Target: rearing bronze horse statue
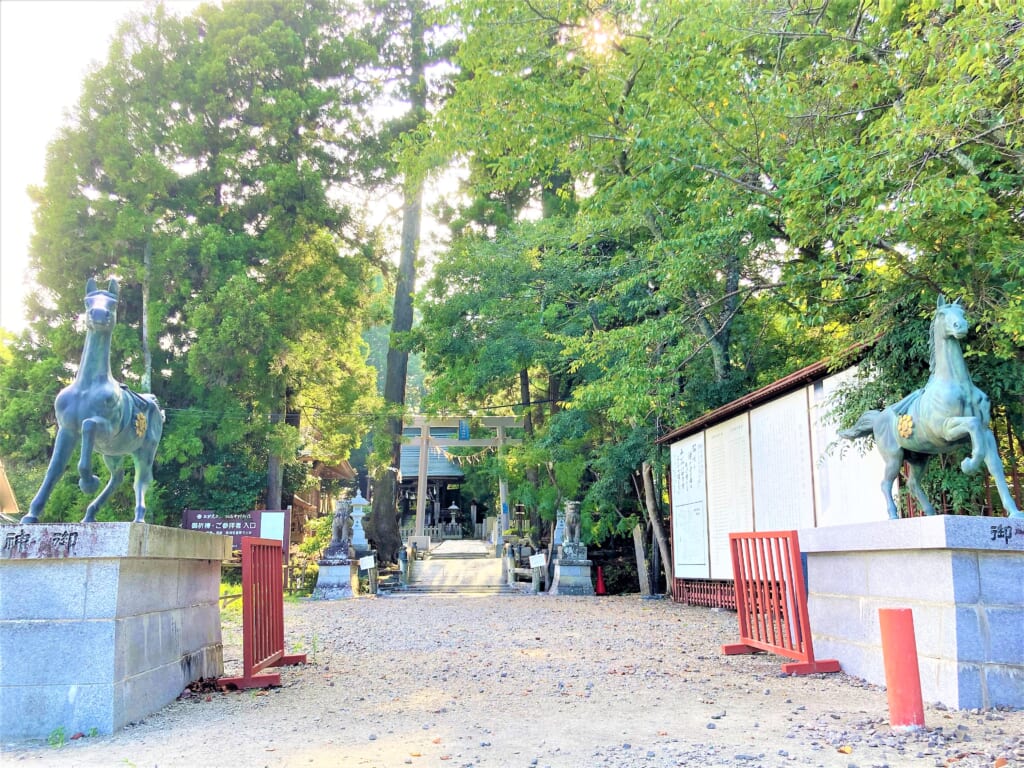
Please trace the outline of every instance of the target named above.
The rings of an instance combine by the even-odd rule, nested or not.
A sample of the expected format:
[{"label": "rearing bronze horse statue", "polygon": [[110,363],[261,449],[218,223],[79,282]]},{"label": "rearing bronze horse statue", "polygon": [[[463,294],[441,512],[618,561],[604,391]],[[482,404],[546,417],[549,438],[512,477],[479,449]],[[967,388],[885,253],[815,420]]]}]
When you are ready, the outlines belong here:
[{"label": "rearing bronze horse statue", "polygon": [[136,394],[113,379],[110,366],[111,337],[115,325],[119,291],[117,280],[110,279],[107,290],[99,290],[91,277],[86,286],[85,306],[86,340],[78,372],[73,382],[59,392],[55,400],[55,409],[58,428],[52,457],[42,484],[21,523],[37,523],[57,480],[67,465],[77,443],[81,439],[81,453],[78,465],[79,486],[84,493],[91,494],[99,487],[100,479],[92,473],[92,455],[94,450],[100,453],[110,473],[110,479],[98,496],[89,504],[82,522],[93,522],[98,510],[124,478],[123,462],[127,455],[133,456],[135,471],[135,522],[145,522],[145,493],[153,481],[152,466],[163,428],[164,414],[153,394]]},{"label": "rearing bronze horse statue", "polygon": [[890,518],[896,519],[898,515],[891,488],[905,459],[909,467],[907,485],[927,515],[934,515],[935,511],[920,485],[920,479],[931,456],[951,451],[959,445],[970,444],[972,453],[960,463],[963,473],[973,474],[986,466],[996,485],[1002,505],[1010,517],[1024,517],[1009,491],[994,435],[990,428],[990,404],[988,396],[972,383],[960,345],[969,327],[959,300],[949,304],[940,295],[931,328],[930,376],[926,385],[881,411],[871,410],[864,413],[852,428],[840,431],[839,436],[848,439],[872,436],[885,462],[885,473],[881,486]]}]

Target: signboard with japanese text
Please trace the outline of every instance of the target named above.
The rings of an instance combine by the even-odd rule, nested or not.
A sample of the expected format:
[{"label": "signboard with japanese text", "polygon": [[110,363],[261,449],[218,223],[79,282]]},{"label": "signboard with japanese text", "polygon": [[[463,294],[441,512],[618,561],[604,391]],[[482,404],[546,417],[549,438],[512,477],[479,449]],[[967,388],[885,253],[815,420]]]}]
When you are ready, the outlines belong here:
[{"label": "signboard with japanese text", "polygon": [[286,561],[288,554],[288,533],[290,529],[290,509],[286,510],[257,510],[240,514],[220,515],[215,512],[202,510],[184,510],[182,516],[182,529],[193,530],[232,536],[232,550],[241,550],[241,537],[246,536],[280,540]]},{"label": "signboard with japanese text", "polygon": [[673,535],[674,573],[675,578],[709,578],[709,554],[704,432],[700,432],[670,446],[671,469],[672,531]]}]

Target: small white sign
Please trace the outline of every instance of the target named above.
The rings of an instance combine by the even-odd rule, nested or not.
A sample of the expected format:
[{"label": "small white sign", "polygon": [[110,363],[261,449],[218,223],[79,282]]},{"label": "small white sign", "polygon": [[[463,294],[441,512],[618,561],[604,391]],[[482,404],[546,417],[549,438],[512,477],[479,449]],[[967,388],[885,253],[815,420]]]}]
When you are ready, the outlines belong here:
[{"label": "small white sign", "polygon": [[359,558],[359,566],[361,570],[367,570],[372,569],[376,567],[375,558],[374,554]]},{"label": "small white sign", "polygon": [[543,552],[530,556],[529,560],[531,568],[546,567],[546,556]]},{"label": "small white sign", "polygon": [[260,531],[260,538],[275,539],[280,541],[284,541],[285,522],[285,511],[273,512],[263,511],[261,516]]}]

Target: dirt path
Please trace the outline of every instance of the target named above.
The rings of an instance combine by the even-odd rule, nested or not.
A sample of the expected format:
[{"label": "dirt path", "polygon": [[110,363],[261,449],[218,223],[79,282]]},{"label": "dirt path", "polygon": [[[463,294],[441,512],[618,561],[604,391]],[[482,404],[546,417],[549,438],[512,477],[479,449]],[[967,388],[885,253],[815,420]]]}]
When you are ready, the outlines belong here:
[{"label": "dirt path", "polygon": [[[845,675],[780,676],[781,658],[769,655],[724,657],[718,646],[736,639],[736,614],[631,597],[578,598],[519,595],[474,597],[390,596],[339,601],[289,603],[286,607],[287,652],[307,652],[310,664],[282,670],[282,687],[270,691],[218,693],[181,699],[140,723],[109,737],[82,738],[57,749],[44,745],[8,748],[0,756],[3,765],[90,766],[354,766],[615,768],[677,766],[974,767],[1024,766],[1024,711],[949,711],[927,706],[925,731],[904,737],[890,733],[885,692]],[[225,627],[225,656],[229,673],[240,671],[240,632],[235,624]]]}]

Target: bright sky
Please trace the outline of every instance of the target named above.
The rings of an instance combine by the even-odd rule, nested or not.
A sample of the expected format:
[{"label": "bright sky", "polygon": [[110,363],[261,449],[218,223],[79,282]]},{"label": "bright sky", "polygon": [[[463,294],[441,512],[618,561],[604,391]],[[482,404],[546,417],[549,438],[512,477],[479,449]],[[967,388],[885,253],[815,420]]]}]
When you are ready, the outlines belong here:
[{"label": "bright sky", "polygon": [[[120,20],[146,6],[141,0],[0,0],[0,326],[17,332],[25,326],[21,301],[33,224],[33,206],[25,189],[43,182],[47,146],[56,135],[67,111],[78,101],[82,80],[93,64],[102,63]],[[201,3],[196,0],[166,0],[166,6],[178,15],[186,15]]]}]

